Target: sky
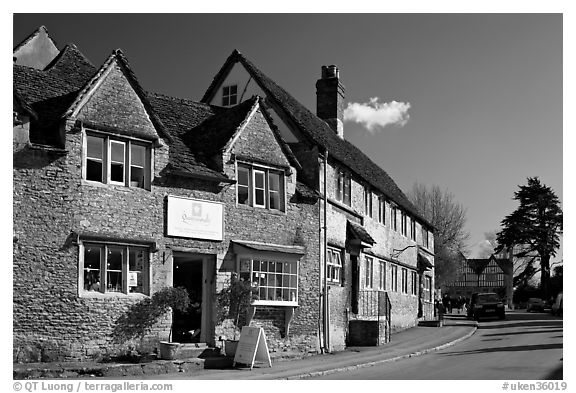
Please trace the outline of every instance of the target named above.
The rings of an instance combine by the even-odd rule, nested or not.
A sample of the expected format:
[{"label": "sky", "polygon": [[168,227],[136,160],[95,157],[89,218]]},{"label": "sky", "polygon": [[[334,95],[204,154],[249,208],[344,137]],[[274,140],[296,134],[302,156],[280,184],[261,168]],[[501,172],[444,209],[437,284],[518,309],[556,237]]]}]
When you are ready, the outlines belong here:
[{"label": "sky", "polygon": [[[485,233],[499,230],[501,220],[517,208],[517,202],[512,199],[519,185],[527,184],[527,178],[537,176],[563,200],[563,17],[561,13],[443,14],[439,13],[317,14],[85,14],[13,14],[13,47],[43,24],[59,47],[73,42],[95,66],[100,66],[114,49],[121,48],[145,90],[199,101],[215,75],[232,51],[237,49],[311,111],[316,111],[315,81],[319,78],[322,65],[337,64],[346,93],[345,101],[347,106],[344,136],[384,169],[407,194],[415,182],[431,187],[436,185],[454,195],[454,199],[466,209],[470,256],[476,256]],[[556,259],[562,259],[562,249]]]}]

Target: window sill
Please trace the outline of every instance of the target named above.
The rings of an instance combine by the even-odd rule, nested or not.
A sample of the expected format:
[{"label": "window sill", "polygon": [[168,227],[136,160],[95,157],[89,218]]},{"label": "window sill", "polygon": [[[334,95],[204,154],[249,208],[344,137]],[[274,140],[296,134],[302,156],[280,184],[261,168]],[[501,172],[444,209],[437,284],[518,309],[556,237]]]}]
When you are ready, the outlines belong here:
[{"label": "window sill", "polygon": [[291,307],[299,307],[298,302],[286,301],[261,300],[256,300],[250,305],[254,307],[261,306],[272,306]]},{"label": "window sill", "polygon": [[236,207],[240,209],[244,209],[250,211],[257,212],[261,212],[274,215],[283,216],[287,214],[286,211],[271,209],[260,207],[256,207],[248,205],[236,203]]},{"label": "window sill", "polygon": [[105,293],[88,291],[82,291],[78,294],[80,298],[99,299],[113,298],[130,299],[142,299],[150,297],[146,294],[136,293],[132,293],[126,294],[118,292],[109,292]]},{"label": "window sill", "polygon": [[81,184],[83,186],[90,186],[98,188],[105,188],[112,189],[120,191],[137,190],[149,192],[152,190],[150,189],[140,187],[128,186],[112,183],[104,183],[82,179]]}]

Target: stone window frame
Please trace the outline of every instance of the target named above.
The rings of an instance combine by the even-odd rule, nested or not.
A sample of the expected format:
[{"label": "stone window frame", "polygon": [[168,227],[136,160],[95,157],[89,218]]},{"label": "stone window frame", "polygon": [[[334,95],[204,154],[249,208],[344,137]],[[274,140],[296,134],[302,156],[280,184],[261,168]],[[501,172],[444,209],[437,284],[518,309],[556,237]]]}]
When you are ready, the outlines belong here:
[{"label": "stone window frame", "polygon": [[[151,287],[151,251],[150,247],[143,244],[139,244],[86,239],[78,241],[79,262],[78,267],[78,296],[83,297],[134,297],[149,296]],[[108,290],[108,265],[109,267],[108,257],[112,250],[122,250],[121,270],[118,270],[121,274],[122,287],[116,291]],[[86,268],[86,255],[87,247],[92,247],[100,250],[100,256],[99,269],[94,269]],[[130,270],[130,254],[134,251],[144,252],[144,267],[140,270]],[[139,272],[143,287],[142,292],[130,292],[131,284],[130,286],[131,273],[136,273]],[[85,272],[98,271],[99,285],[90,290],[85,287],[90,284],[85,282]]]},{"label": "stone window frame", "polygon": [[334,284],[342,285],[343,281],[343,250],[333,247],[328,246],[327,249],[328,256],[327,261],[327,269],[326,276],[327,282]]},{"label": "stone window frame", "polygon": [[373,209],[372,192],[370,187],[368,186],[364,186],[364,211],[365,215],[371,218],[373,217]]},{"label": "stone window frame", "polygon": [[[90,129],[83,130],[82,159],[82,180],[88,184],[99,185],[113,185],[140,189],[151,190],[151,183],[153,167],[153,159],[154,154],[153,143],[146,140],[103,132]],[[111,176],[112,154],[112,144],[123,145],[123,180],[120,182],[112,180]],[[88,154],[88,143],[89,137],[96,138],[102,140],[102,158],[90,157]],[[100,161],[102,168],[101,181],[88,179],[88,161]],[[144,166],[133,162],[133,147],[145,148]],[[138,182],[132,180],[133,169],[141,169],[143,173],[143,179],[140,186]]]},{"label": "stone window frame", "polygon": [[378,199],[378,222],[383,225],[386,225],[386,199],[382,196],[381,195]]},{"label": "stone window frame", "polygon": [[[269,166],[242,161],[236,161],[236,205],[239,206],[243,205],[255,208],[286,213],[286,181],[285,170]],[[264,188],[257,188],[255,180],[256,173],[264,173]],[[264,204],[256,204],[255,197],[257,189],[263,190],[264,196]],[[279,190],[272,190],[270,186],[271,184],[271,175],[278,175]],[[270,207],[272,194],[276,194],[280,205],[278,209]],[[246,189],[248,193],[246,203],[240,202],[240,189]],[[239,175],[241,171],[247,171],[247,175],[248,184],[240,183],[240,177]]]},{"label": "stone window frame", "polygon": [[[258,288],[258,296],[260,297],[264,288],[267,298],[269,289],[281,290],[284,297],[284,291],[288,291],[289,300],[259,299],[253,300],[251,306],[282,306],[297,307],[299,304],[299,287],[300,267],[299,261],[301,257],[289,254],[265,252],[256,252],[246,253],[244,252],[236,255],[237,262],[237,266],[236,270],[240,279],[249,280],[254,283],[256,278],[263,280],[269,280],[268,274],[273,274],[276,280],[278,275],[281,277],[282,281],[281,285],[268,285],[271,281],[266,281],[266,285],[261,285],[262,281],[252,285]],[[268,264],[266,271],[261,270],[262,266],[256,271],[254,270],[255,262],[274,262],[274,271],[270,271],[270,264]],[[277,264],[282,264],[282,271],[277,271]],[[287,263],[290,269],[289,271],[284,271]],[[283,285],[286,281],[287,285]]]},{"label": "stone window frame", "polygon": [[227,107],[229,107],[234,106],[238,104],[238,84],[231,84],[222,87],[222,106]]},{"label": "stone window frame", "polygon": [[405,211],[401,210],[401,233],[402,235],[407,237],[408,235],[408,224],[407,226],[408,217],[407,213]]}]

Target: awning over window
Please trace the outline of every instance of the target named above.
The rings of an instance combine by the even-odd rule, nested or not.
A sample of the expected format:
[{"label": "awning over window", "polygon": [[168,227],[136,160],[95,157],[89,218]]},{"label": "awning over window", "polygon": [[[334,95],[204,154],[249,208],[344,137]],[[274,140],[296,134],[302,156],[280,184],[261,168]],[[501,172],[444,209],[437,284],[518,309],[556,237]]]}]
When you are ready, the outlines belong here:
[{"label": "awning over window", "polygon": [[302,246],[295,246],[282,245],[249,241],[239,240],[232,240],[233,246],[233,250],[237,253],[243,251],[242,248],[252,250],[264,252],[272,252],[295,255],[296,256],[301,256],[306,254],[306,249]]},{"label": "awning over window", "polygon": [[417,257],[417,264],[419,269],[424,270],[428,270],[433,268],[434,267],[432,263],[430,262],[429,258],[420,251],[419,250]]},{"label": "awning over window", "polygon": [[354,240],[359,241],[361,247],[370,247],[376,243],[375,241],[366,230],[365,228],[358,224],[352,222],[348,220],[347,223],[347,230],[349,241]]}]

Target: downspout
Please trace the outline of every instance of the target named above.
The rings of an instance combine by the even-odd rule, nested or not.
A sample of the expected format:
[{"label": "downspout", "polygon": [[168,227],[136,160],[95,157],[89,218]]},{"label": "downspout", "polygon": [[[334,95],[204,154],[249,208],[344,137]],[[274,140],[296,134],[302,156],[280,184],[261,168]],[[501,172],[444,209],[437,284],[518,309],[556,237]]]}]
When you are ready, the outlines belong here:
[{"label": "downspout", "polygon": [[324,239],[324,327],[325,331],[324,335],[324,341],[325,351],[330,353],[330,325],[329,302],[328,289],[327,274],[328,272],[327,259],[327,164],[328,152],[326,148],[324,156],[324,191],[324,220],[323,225]]}]

